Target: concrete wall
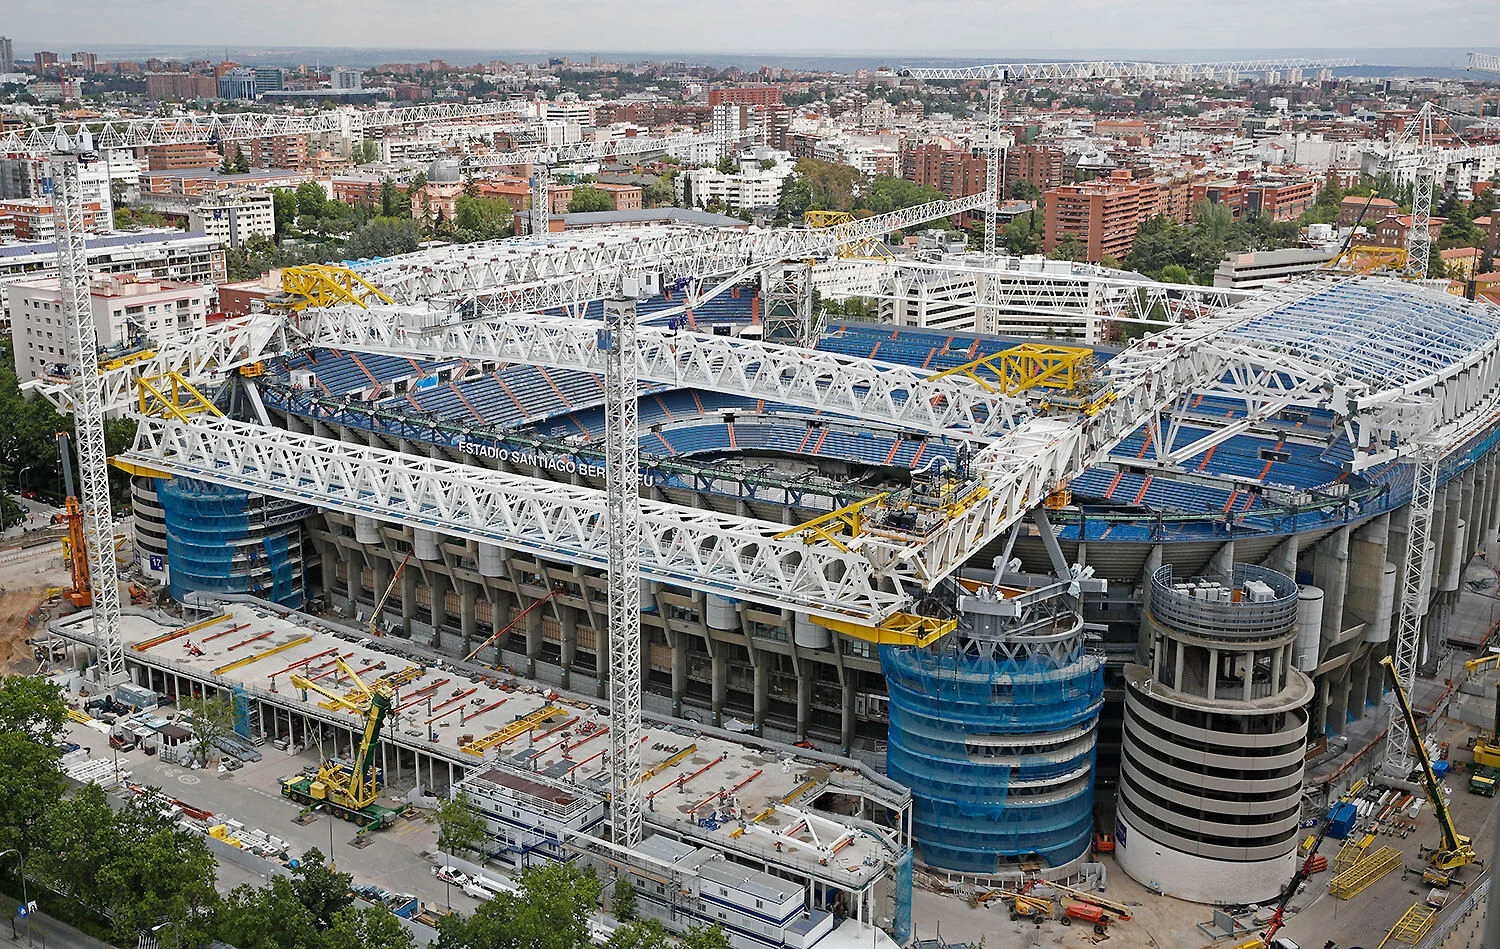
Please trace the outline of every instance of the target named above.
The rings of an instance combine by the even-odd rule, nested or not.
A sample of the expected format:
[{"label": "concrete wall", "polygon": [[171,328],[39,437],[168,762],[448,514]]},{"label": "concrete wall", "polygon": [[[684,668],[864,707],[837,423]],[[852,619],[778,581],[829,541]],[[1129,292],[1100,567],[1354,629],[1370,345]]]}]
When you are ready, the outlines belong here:
[{"label": "concrete wall", "polygon": [[1235,903],[1263,902],[1275,897],[1295,871],[1296,855],[1295,850],[1270,860],[1239,862],[1205,859],[1156,843],[1121,814],[1117,816],[1116,859],[1123,870],[1142,884],[1171,896],[1197,903]]}]

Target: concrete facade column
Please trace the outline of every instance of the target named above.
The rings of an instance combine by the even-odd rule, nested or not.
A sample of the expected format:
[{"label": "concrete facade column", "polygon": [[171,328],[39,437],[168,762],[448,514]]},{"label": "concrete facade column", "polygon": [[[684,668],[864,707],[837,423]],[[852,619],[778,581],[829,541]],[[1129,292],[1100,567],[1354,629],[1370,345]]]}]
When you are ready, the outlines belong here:
[{"label": "concrete facade column", "polygon": [[1334,531],[1315,546],[1313,554],[1313,570],[1314,584],[1324,591],[1323,616],[1323,636],[1325,641],[1338,639],[1345,627],[1344,617],[1347,595],[1351,530],[1346,526]]}]

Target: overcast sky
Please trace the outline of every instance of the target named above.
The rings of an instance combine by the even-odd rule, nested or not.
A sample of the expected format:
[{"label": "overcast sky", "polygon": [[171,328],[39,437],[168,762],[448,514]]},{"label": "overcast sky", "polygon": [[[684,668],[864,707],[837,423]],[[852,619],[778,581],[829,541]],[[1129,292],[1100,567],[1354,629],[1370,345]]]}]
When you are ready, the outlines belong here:
[{"label": "overcast sky", "polygon": [[751,52],[834,52],[897,51],[956,55],[986,51],[1024,53],[1069,49],[1460,47],[1472,41],[1500,41],[1500,3],[1489,0],[1263,0],[480,0],[0,0],[0,30],[29,46],[42,43],[63,47],[176,44],[565,50]]}]

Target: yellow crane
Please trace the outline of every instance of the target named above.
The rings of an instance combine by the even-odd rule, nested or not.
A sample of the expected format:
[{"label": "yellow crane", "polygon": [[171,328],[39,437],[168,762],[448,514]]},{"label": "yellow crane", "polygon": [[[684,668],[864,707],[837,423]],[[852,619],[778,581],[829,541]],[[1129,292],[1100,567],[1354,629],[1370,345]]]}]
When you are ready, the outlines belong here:
[{"label": "yellow crane", "polygon": [[[1490,731],[1479,736],[1473,748],[1473,760],[1476,765],[1487,767],[1500,767],[1500,686],[1497,686],[1497,696],[1494,722]],[[1471,678],[1486,667],[1500,663],[1500,652],[1493,652],[1466,662],[1464,667]]]},{"label": "yellow crane", "polygon": [[299,674],[292,674],[291,682],[297,688],[319,694],[338,707],[351,712],[363,719],[364,728],[352,762],[346,763],[332,757],[323,762],[315,777],[300,775],[282,779],[282,795],[305,804],[324,807],[328,812],[364,827],[389,825],[396,811],[378,805],[381,777],[374,764],[382,726],[391,706],[390,686],[382,679],[366,685],[342,657],[336,657],[337,668],[353,687],[346,693],[334,692]]},{"label": "yellow crane", "polygon": [[1398,678],[1392,657],[1386,656],[1381,663],[1392,686],[1409,731],[1420,765],[1421,780],[1438,821],[1441,834],[1440,845],[1435,848],[1423,848],[1423,854],[1430,867],[1444,871],[1454,870],[1479,861],[1470,838],[1457,833],[1442,790],[1435,775],[1407,695]]}]

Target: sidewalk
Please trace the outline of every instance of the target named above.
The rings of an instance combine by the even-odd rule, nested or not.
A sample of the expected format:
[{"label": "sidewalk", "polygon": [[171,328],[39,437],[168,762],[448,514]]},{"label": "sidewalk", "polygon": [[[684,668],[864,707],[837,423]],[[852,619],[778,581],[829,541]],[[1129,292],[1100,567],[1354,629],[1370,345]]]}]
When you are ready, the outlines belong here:
[{"label": "sidewalk", "polygon": [[[31,933],[31,945],[40,949],[112,949],[110,945],[81,932],[66,924],[40,913],[35,913],[30,917]],[[9,921],[0,921],[0,947],[27,946],[27,919],[16,917],[14,921],[15,938]],[[8,908],[14,913],[14,906]]]}]

